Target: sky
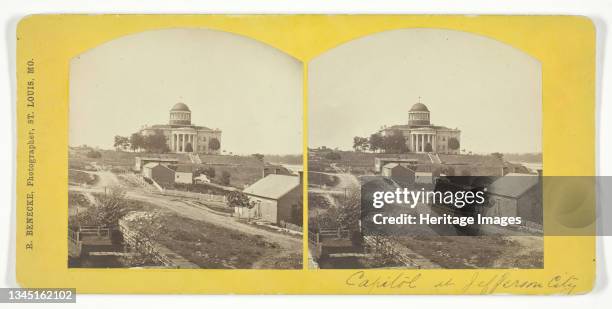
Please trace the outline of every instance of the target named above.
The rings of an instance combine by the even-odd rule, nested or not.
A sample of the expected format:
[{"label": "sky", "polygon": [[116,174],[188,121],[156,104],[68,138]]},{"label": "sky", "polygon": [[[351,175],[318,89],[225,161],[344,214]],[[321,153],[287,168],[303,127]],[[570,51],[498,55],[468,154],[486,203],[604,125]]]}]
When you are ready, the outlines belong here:
[{"label": "sky", "polygon": [[371,35],[348,42],[324,53],[309,63],[309,147],[324,146],[343,149],[351,149],[353,136],[368,136],[384,125],[408,124],[408,109],[419,100],[429,107],[431,123],[461,130],[461,148],[476,153],[490,153],[494,152],[515,153],[541,152],[542,111],[541,100],[541,66],[538,60],[509,45],[483,36],[457,31],[421,28],[387,31]]},{"label": "sky", "polygon": [[248,38],[228,33],[204,29],[165,29],[129,35],[103,44],[72,59],[70,66],[70,120],[69,137],[71,146],[84,145],[112,148],[115,135],[128,136],[137,131],[144,125],[167,124],[171,107],[178,102],[186,103],[192,111],[192,123],[222,130],[221,149],[236,154],[302,154],[302,137],[303,75],[301,62],[270,46]]}]

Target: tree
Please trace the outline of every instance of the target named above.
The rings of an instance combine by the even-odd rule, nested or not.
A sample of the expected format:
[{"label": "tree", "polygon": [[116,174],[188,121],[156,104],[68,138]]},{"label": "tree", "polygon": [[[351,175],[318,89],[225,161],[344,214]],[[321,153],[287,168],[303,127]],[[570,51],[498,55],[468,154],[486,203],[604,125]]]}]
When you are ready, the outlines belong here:
[{"label": "tree", "polygon": [[341,159],[341,157],[340,153],[333,151],[326,153],[324,157],[325,157],[325,159],[333,161],[336,161]]},{"label": "tree", "polygon": [[378,151],[376,150],[384,149],[384,140],[383,136],[379,133],[373,133],[369,138],[369,149],[374,152]]},{"label": "tree", "polygon": [[230,183],[231,174],[227,171],[222,171],[221,176],[221,184],[225,185],[229,185]]},{"label": "tree", "polygon": [[458,140],[454,137],[452,137],[448,139],[448,147],[452,150],[456,150],[460,148],[460,144]]},{"label": "tree", "polygon": [[194,176],[196,177],[202,174],[206,175],[209,179],[211,179],[215,177],[216,173],[215,169],[212,167],[207,167],[205,168],[199,168],[194,172]]},{"label": "tree", "polygon": [[130,146],[130,141],[129,137],[125,137],[117,135],[114,138],[114,146],[117,150],[122,149],[124,149]]},{"label": "tree", "polygon": [[144,137],[144,148],[149,152],[160,153],[164,153],[170,150],[167,145],[167,141],[166,137],[163,132],[164,131],[158,130],[154,130],[154,134],[148,135]]},{"label": "tree", "polygon": [[98,151],[96,151],[92,149],[87,152],[86,155],[89,158],[101,158],[102,156],[102,154]]},{"label": "tree", "polygon": [[364,151],[368,150],[369,146],[369,142],[368,138],[364,137],[355,136],[353,139],[353,149],[356,151]]},{"label": "tree", "polygon": [[187,143],[185,146],[185,152],[193,152],[193,148],[191,143]]},{"label": "tree", "polygon": [[264,155],[259,153],[254,153],[256,154],[253,154],[251,155],[260,161],[263,162],[264,160]]},{"label": "tree", "polygon": [[231,207],[245,207],[249,209],[253,208],[255,206],[255,202],[250,200],[250,199],[247,194],[244,193],[240,191],[232,191],[227,194],[227,198],[228,204]]},{"label": "tree", "polygon": [[218,139],[213,137],[214,138],[210,138],[208,148],[213,151],[219,150],[221,145]]},{"label": "tree", "polygon": [[386,153],[406,153],[408,149],[407,150],[406,140],[402,132],[398,130],[394,130],[390,135],[386,135],[383,140],[383,147]]},{"label": "tree", "polygon": [[490,154],[494,157],[500,160],[503,160],[504,159],[504,155],[503,154],[498,152],[493,152],[495,153]]},{"label": "tree", "polygon": [[145,140],[143,136],[139,133],[133,133],[130,137],[130,142],[129,140],[130,146],[133,152],[134,151],[142,149],[146,148],[145,147]]},{"label": "tree", "polygon": [[113,186],[106,189],[106,191],[99,199],[99,206],[93,208],[95,212],[96,220],[100,225],[111,226],[117,224],[119,219],[125,214],[125,202],[126,190],[119,186]]},{"label": "tree", "polygon": [[359,228],[359,223],[361,215],[361,194],[358,188],[353,187],[346,190],[344,198],[342,199],[338,208],[337,218],[337,222],[340,227],[349,229],[354,230]]},{"label": "tree", "polygon": [[425,146],[425,152],[432,152],[433,150],[431,143],[426,143]]}]

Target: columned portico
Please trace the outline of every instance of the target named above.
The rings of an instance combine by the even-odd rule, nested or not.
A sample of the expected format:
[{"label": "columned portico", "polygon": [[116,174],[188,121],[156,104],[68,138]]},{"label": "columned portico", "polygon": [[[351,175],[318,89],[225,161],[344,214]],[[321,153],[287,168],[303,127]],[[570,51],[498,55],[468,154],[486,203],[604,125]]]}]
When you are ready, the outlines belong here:
[{"label": "columned portico", "polygon": [[197,133],[185,132],[172,132],[171,149],[174,152],[187,152],[186,150],[187,144],[191,144],[192,150],[194,152],[196,152],[197,146]]},{"label": "columned portico", "polygon": [[443,126],[433,125],[430,121],[430,110],[421,102],[419,97],[419,102],[413,105],[409,111],[408,124],[404,125],[385,126],[378,132],[384,136],[390,136],[399,132],[404,136],[407,145],[410,151],[416,153],[425,153],[427,148],[427,144],[431,145],[430,152],[434,153],[453,154],[459,154],[460,140],[461,131],[457,129],[453,129]]},{"label": "columned portico", "polygon": [[431,152],[437,152],[436,142],[437,144],[437,137],[435,132],[415,132],[410,134],[410,139],[411,151],[421,153],[426,152],[427,144],[431,144]]},{"label": "columned portico", "polygon": [[[179,153],[185,153],[187,149],[187,144],[191,145],[191,152],[197,153],[218,154],[220,150],[221,138],[221,131],[218,129],[211,129],[206,127],[193,125],[191,122],[191,112],[188,106],[183,103],[177,103],[172,107],[168,124],[160,124],[151,126],[147,126],[140,130],[140,134],[144,136],[152,135],[161,132],[165,136],[168,149],[172,152]],[[207,145],[212,139],[216,140],[215,147],[212,149]]]}]

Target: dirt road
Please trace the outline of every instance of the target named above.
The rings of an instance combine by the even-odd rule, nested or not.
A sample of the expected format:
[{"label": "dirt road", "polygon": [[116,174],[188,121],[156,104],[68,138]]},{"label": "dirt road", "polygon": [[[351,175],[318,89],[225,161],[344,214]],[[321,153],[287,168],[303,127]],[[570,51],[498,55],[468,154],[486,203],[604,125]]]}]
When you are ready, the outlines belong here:
[{"label": "dirt road", "polygon": [[[182,197],[180,198],[144,192],[132,191],[127,191],[126,198],[149,203],[191,219],[198,220],[251,235],[258,235],[264,238],[264,240],[278,244],[280,247],[277,257],[280,258],[301,253],[302,247],[302,243],[301,238],[285,234],[270,231],[240,222],[231,217],[223,216],[193,205],[189,203],[190,199]],[[74,187],[70,187],[70,190],[84,192],[103,192],[103,187],[90,188]],[[266,266],[266,263],[262,261],[255,261],[254,266]]]},{"label": "dirt road", "polygon": [[109,171],[99,170],[101,171],[91,172],[89,173],[94,174],[98,176],[98,181],[93,187],[101,188],[115,186],[120,184],[118,177],[113,173]]},{"label": "dirt road", "polygon": [[335,186],[323,189],[319,188],[309,187],[308,190],[311,193],[316,193],[327,199],[330,204],[337,207],[337,199],[333,196],[340,197],[344,196],[347,192],[347,190],[359,190],[360,184],[358,178],[351,174],[345,173],[338,173],[316,172],[322,174],[332,176],[337,178],[338,182]]}]

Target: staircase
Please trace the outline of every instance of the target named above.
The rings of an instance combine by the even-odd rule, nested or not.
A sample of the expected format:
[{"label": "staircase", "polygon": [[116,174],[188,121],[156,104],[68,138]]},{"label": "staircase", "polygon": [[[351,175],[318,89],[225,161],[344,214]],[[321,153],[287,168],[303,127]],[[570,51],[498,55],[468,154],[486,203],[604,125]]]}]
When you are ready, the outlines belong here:
[{"label": "staircase", "polygon": [[190,160],[193,164],[201,164],[202,162],[198,154],[194,153],[188,153]]},{"label": "staircase", "polygon": [[434,153],[428,153],[429,158],[432,164],[440,164],[442,163],[440,158],[439,158],[438,154]]}]

